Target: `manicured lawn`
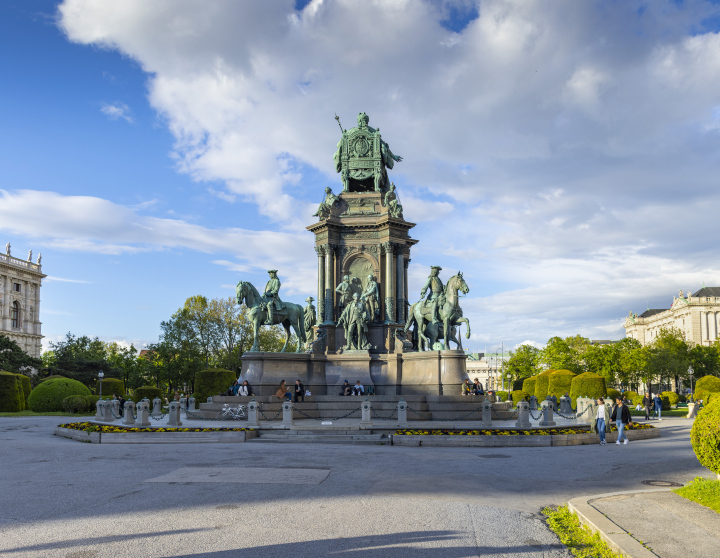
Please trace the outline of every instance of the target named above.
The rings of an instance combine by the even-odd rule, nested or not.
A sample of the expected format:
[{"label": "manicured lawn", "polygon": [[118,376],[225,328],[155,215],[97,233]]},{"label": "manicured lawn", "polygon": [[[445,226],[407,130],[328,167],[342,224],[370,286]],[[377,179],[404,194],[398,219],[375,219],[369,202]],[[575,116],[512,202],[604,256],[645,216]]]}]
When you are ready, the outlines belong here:
[{"label": "manicured lawn", "polygon": [[[682,417],[687,416],[688,410],[686,409],[675,409],[677,410],[662,411],[662,417]],[[631,415],[635,417],[644,417],[645,415],[644,410],[639,411],[631,410]],[[652,416],[652,413],[649,415]]]},{"label": "manicured lawn", "polygon": [[598,534],[593,532],[588,528],[580,524],[576,515],[569,511],[568,506],[562,506],[556,509],[552,508],[545,508],[541,511],[547,518],[547,523],[551,530],[557,534],[561,542],[566,545],[574,556],[580,558],[621,558],[618,554],[614,553]]},{"label": "manicured lawn", "polygon": [[26,410],[18,412],[0,412],[0,417],[13,417],[36,416],[69,416],[73,417],[92,416],[94,413],[75,414],[63,412],[52,412],[36,413],[30,410]]},{"label": "manicured lawn", "polygon": [[713,510],[720,513],[720,480],[714,480],[697,477],[685,486],[674,490],[678,494],[683,497],[696,502]]}]

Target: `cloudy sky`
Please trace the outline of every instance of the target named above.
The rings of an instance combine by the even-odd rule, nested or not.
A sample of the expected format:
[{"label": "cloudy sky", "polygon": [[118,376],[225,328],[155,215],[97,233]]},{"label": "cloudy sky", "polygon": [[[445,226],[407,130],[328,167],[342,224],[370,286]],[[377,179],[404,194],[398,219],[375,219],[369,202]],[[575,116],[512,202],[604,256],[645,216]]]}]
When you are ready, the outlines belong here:
[{"label": "cloudy sky", "polygon": [[229,296],[239,278],[264,286],[267,268],[279,268],[283,298],[298,302],[315,293],[317,267],[312,234],[305,230],[326,186],[341,188],[331,160],[339,134],[334,113],[348,129],[363,110],[402,160],[392,172],[408,220],[415,222],[410,288],[417,294],[430,265],[442,265],[444,279],[461,269],[471,289],[462,305],[474,328],[469,346],[475,350],[578,333],[596,339],[620,339],[628,310],[668,307],[677,291],[720,285],[720,192],[720,4],[704,1],[312,0],[235,1],[125,0],[121,2],[8,0],[0,4],[0,61],[4,85],[0,90],[0,242],[12,241],[14,255],[43,252],[42,331],[52,341],[68,331],[143,344],[157,339],[160,324],[191,295]]}]

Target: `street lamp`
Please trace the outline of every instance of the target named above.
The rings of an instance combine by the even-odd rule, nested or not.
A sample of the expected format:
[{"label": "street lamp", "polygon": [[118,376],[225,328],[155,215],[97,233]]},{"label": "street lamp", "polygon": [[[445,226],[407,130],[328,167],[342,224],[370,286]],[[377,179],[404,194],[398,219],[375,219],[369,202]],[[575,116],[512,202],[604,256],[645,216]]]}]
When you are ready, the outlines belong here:
[{"label": "street lamp", "polygon": [[99,382],[99,397],[102,398],[102,380],[104,376],[104,374],[102,370],[100,370],[98,374]]},{"label": "street lamp", "polygon": [[692,366],[689,366],[688,371],[691,381],[691,391],[690,393],[693,401],[694,401],[693,382],[694,371]]}]

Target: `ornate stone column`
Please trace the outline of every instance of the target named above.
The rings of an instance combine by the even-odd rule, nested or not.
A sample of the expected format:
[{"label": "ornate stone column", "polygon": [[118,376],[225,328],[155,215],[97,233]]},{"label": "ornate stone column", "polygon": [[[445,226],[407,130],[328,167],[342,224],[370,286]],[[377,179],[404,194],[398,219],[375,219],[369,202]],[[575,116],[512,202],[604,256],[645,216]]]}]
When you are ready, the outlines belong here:
[{"label": "ornate stone column", "polygon": [[406,309],[404,294],[405,293],[404,282],[405,271],[403,245],[398,246],[396,273],[396,280],[397,284],[396,289],[396,305],[397,321],[400,323],[404,323],[406,319],[405,316],[405,307]]},{"label": "ornate stone column", "polygon": [[30,297],[30,281],[24,281],[24,285],[25,293],[24,291],[25,306],[23,316],[22,331],[29,334],[32,333],[32,326],[34,322],[34,316],[31,316],[31,312],[30,309],[32,305]]},{"label": "ornate stone column", "polygon": [[325,253],[325,294],[324,298],[325,304],[325,318],[323,324],[326,325],[334,325],[334,290],[335,246],[331,244],[324,245]]},{"label": "ornate stone column", "polygon": [[325,311],[324,313],[325,285],[325,254],[323,246],[316,246],[315,250],[318,256],[318,282],[317,305],[317,324],[322,324],[324,320]]},{"label": "ornate stone column", "polygon": [[10,321],[11,301],[11,294],[12,280],[10,275],[5,275],[4,280],[4,291],[3,310],[2,315],[3,329],[6,331],[10,331],[11,327]]},{"label": "ornate stone column", "polygon": [[395,272],[394,251],[395,243],[387,242],[382,245],[385,251],[386,276],[385,285],[385,314],[386,316],[385,323],[395,323]]},{"label": "ornate stone column", "polygon": [[409,264],[411,260],[409,257],[404,260],[404,299],[409,302],[410,298],[409,297],[408,272]]},{"label": "ornate stone column", "polygon": [[39,318],[40,312],[39,313],[40,301],[40,293],[41,283],[38,283],[35,287],[35,306],[34,304],[35,311],[34,332],[37,336],[41,334],[41,323]]}]

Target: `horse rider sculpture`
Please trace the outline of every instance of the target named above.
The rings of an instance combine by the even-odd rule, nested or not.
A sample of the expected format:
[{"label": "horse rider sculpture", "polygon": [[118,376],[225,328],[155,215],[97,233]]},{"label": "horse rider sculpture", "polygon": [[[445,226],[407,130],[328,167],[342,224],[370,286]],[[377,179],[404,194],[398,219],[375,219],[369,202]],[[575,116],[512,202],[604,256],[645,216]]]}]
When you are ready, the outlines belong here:
[{"label": "horse rider sculpture", "polygon": [[431,266],[431,273],[421,291],[421,299],[424,298],[428,290],[430,290],[430,294],[426,301],[431,304],[431,309],[432,323],[437,325],[440,321],[438,313],[438,306],[442,307],[444,303],[444,286],[438,275],[442,268],[438,266]]},{"label": "horse rider sculpture", "polygon": [[274,325],[274,310],[280,311],[283,307],[278,295],[281,285],[281,283],[277,276],[277,270],[269,270],[270,280],[267,282],[263,296],[269,299],[267,303],[267,318],[264,325]]}]

